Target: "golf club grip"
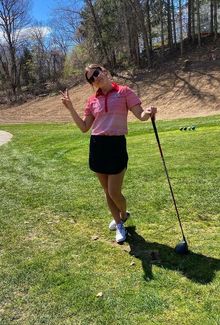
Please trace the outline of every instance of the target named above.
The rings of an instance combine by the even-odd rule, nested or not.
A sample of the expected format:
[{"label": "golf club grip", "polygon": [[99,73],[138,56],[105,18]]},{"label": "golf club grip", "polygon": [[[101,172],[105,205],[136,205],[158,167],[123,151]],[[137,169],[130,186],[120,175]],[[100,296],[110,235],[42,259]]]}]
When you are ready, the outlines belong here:
[{"label": "golf club grip", "polygon": [[151,117],[151,119],[155,135],[158,145],[160,153],[164,167],[164,168],[168,182],[170,190],[174,205],[178,219],[179,223],[183,238],[186,242],[186,238],[185,238],[181,222],[178,210],[175,199],[174,194],[169,177],[168,172],[165,161],[162,150],[156,125],[155,121],[155,117]]}]

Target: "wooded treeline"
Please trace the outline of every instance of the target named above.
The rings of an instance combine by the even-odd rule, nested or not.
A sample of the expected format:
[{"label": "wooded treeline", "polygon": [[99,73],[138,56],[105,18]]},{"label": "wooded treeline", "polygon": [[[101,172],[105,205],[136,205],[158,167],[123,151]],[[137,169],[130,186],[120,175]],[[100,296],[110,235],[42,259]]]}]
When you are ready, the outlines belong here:
[{"label": "wooded treeline", "polygon": [[17,101],[22,93],[37,95],[58,88],[63,79],[80,74],[86,63],[101,62],[111,69],[134,67],[147,67],[151,68],[159,64],[172,53],[183,55],[185,44],[201,46],[202,38],[207,35],[211,35],[214,44],[218,37],[220,14],[220,0],[186,0],[87,0],[81,1],[73,0],[65,2],[54,11],[46,27],[41,24],[32,21],[30,15],[30,0],[0,0],[0,91],[5,93],[7,100]]}]

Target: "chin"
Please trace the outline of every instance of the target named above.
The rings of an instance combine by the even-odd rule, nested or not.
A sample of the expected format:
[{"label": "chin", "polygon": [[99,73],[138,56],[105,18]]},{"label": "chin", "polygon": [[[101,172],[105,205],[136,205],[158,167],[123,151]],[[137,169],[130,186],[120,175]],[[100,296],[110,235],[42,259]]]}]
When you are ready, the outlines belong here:
[{"label": "chin", "polygon": [[99,88],[103,86],[103,82],[99,81],[101,82],[98,82],[94,83],[94,86],[97,88]]}]

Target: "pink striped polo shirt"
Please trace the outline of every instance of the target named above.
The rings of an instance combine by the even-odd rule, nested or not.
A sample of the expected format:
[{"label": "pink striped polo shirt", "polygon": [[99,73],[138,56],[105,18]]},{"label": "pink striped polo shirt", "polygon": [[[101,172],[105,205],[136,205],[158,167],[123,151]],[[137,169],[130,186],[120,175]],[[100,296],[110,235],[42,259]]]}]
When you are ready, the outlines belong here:
[{"label": "pink striped polo shirt", "polygon": [[127,86],[121,86],[115,83],[112,83],[112,90],[105,95],[103,93],[99,88],[95,95],[91,96],[88,100],[84,112],[84,116],[87,116],[91,114],[95,117],[92,125],[92,135],[122,135],[127,134],[127,120],[128,110],[129,110],[136,105],[141,104],[139,97]]}]

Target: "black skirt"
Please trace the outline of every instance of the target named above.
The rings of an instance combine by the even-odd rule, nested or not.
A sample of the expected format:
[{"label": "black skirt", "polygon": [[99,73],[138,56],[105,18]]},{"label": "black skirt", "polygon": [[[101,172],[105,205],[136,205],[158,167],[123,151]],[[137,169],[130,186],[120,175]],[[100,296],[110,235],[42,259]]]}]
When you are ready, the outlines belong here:
[{"label": "black skirt", "polygon": [[126,139],[124,135],[120,136],[111,136],[91,135],[90,142],[89,165],[90,169],[95,172],[105,174],[118,174],[127,167],[128,157],[126,145]]}]

